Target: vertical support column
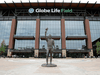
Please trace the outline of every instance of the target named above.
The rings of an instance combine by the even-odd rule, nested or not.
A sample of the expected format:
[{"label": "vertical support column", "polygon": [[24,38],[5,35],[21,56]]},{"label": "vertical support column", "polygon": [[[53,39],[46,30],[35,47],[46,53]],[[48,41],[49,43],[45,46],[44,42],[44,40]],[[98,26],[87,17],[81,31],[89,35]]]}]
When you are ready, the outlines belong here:
[{"label": "vertical support column", "polygon": [[87,43],[86,41],[87,45],[87,48],[92,50],[91,51],[90,53],[89,51],[89,56],[93,56],[93,52],[91,39],[91,35],[90,31],[89,20],[87,19],[85,19],[85,30],[87,37]]},{"label": "vertical support column", "polygon": [[12,22],[10,34],[9,43],[7,56],[11,56],[12,54],[10,51],[10,49],[14,49],[15,40],[14,37],[15,32],[16,34],[16,29],[17,21],[15,16],[12,20]]},{"label": "vertical support column", "polygon": [[65,32],[65,19],[61,19],[61,31],[62,41],[61,39],[62,47],[62,57],[66,57],[66,45]]},{"label": "vertical support column", "polygon": [[36,19],[36,30],[35,43],[35,48],[34,53],[34,57],[39,57],[39,38],[40,26],[40,19]]}]

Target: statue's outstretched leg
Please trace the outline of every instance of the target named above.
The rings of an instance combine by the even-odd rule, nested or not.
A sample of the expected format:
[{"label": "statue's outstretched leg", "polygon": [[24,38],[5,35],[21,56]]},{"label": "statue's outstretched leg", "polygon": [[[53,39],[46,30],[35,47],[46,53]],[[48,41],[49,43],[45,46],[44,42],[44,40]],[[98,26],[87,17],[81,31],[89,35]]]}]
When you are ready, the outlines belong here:
[{"label": "statue's outstretched leg", "polygon": [[50,51],[50,64],[52,64],[52,48]]},{"label": "statue's outstretched leg", "polygon": [[48,61],[49,49],[47,49],[46,58],[46,64],[48,64]]}]

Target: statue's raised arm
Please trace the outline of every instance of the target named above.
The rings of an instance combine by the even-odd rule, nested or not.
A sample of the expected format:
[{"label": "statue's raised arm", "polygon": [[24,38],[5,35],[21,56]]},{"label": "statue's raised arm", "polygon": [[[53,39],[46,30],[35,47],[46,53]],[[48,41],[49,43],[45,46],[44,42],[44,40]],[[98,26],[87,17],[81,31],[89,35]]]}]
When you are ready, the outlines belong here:
[{"label": "statue's raised arm", "polygon": [[46,30],[45,33],[45,38],[47,42],[48,40],[48,39],[46,35],[48,28],[44,29]]}]

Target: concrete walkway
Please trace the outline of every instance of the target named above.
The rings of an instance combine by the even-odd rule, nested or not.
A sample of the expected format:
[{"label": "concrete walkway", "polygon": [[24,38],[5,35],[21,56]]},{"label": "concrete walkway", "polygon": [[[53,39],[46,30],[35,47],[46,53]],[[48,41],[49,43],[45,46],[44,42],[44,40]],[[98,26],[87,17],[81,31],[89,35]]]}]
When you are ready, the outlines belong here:
[{"label": "concrete walkway", "polygon": [[85,58],[79,59],[73,59],[69,58],[71,59],[65,58],[59,59],[59,58],[57,59],[53,58],[53,63],[57,65],[57,67],[41,67],[42,64],[45,63],[46,59],[30,58],[0,58],[0,75],[100,75],[100,58],[91,58],[83,59]]}]

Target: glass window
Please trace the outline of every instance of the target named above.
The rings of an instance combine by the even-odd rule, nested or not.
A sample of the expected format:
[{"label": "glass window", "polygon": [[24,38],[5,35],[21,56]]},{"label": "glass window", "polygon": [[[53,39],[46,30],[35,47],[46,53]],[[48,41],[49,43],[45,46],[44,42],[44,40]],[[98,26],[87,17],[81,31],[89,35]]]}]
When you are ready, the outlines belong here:
[{"label": "glass window", "polygon": [[18,21],[17,26],[16,36],[35,36],[36,23],[37,22],[32,20],[29,20],[25,21]]},{"label": "glass window", "polygon": [[[61,36],[61,24],[59,19],[59,21],[57,20],[41,20],[40,23],[40,36],[45,36],[45,29],[48,28],[47,35],[47,37],[50,33],[51,35],[52,36]],[[47,44],[46,40],[41,40],[40,38],[40,50],[44,44],[45,46],[45,48],[47,48]],[[55,44],[56,47],[58,45],[59,49],[61,49],[61,39],[59,40],[54,40]]]},{"label": "glass window", "polygon": [[86,46],[85,40],[66,40],[66,48],[69,49],[82,49],[82,45],[85,45]]},{"label": "glass window", "polygon": [[[83,21],[65,21],[65,29],[66,37],[69,36],[84,36],[85,35],[84,30],[84,25]],[[86,45],[85,40],[66,40],[66,48],[69,49],[82,49],[82,45]]]},{"label": "glass window", "polygon": [[74,36],[78,35],[76,36],[80,35],[78,36],[85,35],[84,30],[84,26],[83,21],[65,21],[65,28],[66,36],[70,35]]},{"label": "glass window", "polygon": [[[36,21],[32,20],[27,20],[25,21],[18,21],[17,26],[16,36],[34,36],[35,38],[36,26]],[[35,47],[35,40],[17,40],[16,38],[15,43],[15,49],[18,49],[20,47],[24,48],[29,47]]]},{"label": "glass window", "polygon": [[22,48],[22,49],[27,47],[30,48],[34,48],[35,46],[35,40],[17,40],[16,38],[15,43],[15,48],[13,49],[17,49]]},{"label": "glass window", "polygon": [[12,21],[0,21],[0,46],[3,40],[4,40],[6,45],[9,45],[9,39],[10,35],[11,25]]},{"label": "glass window", "polygon": [[99,38],[100,36],[100,21],[89,21],[90,26],[91,38],[92,42]]}]

